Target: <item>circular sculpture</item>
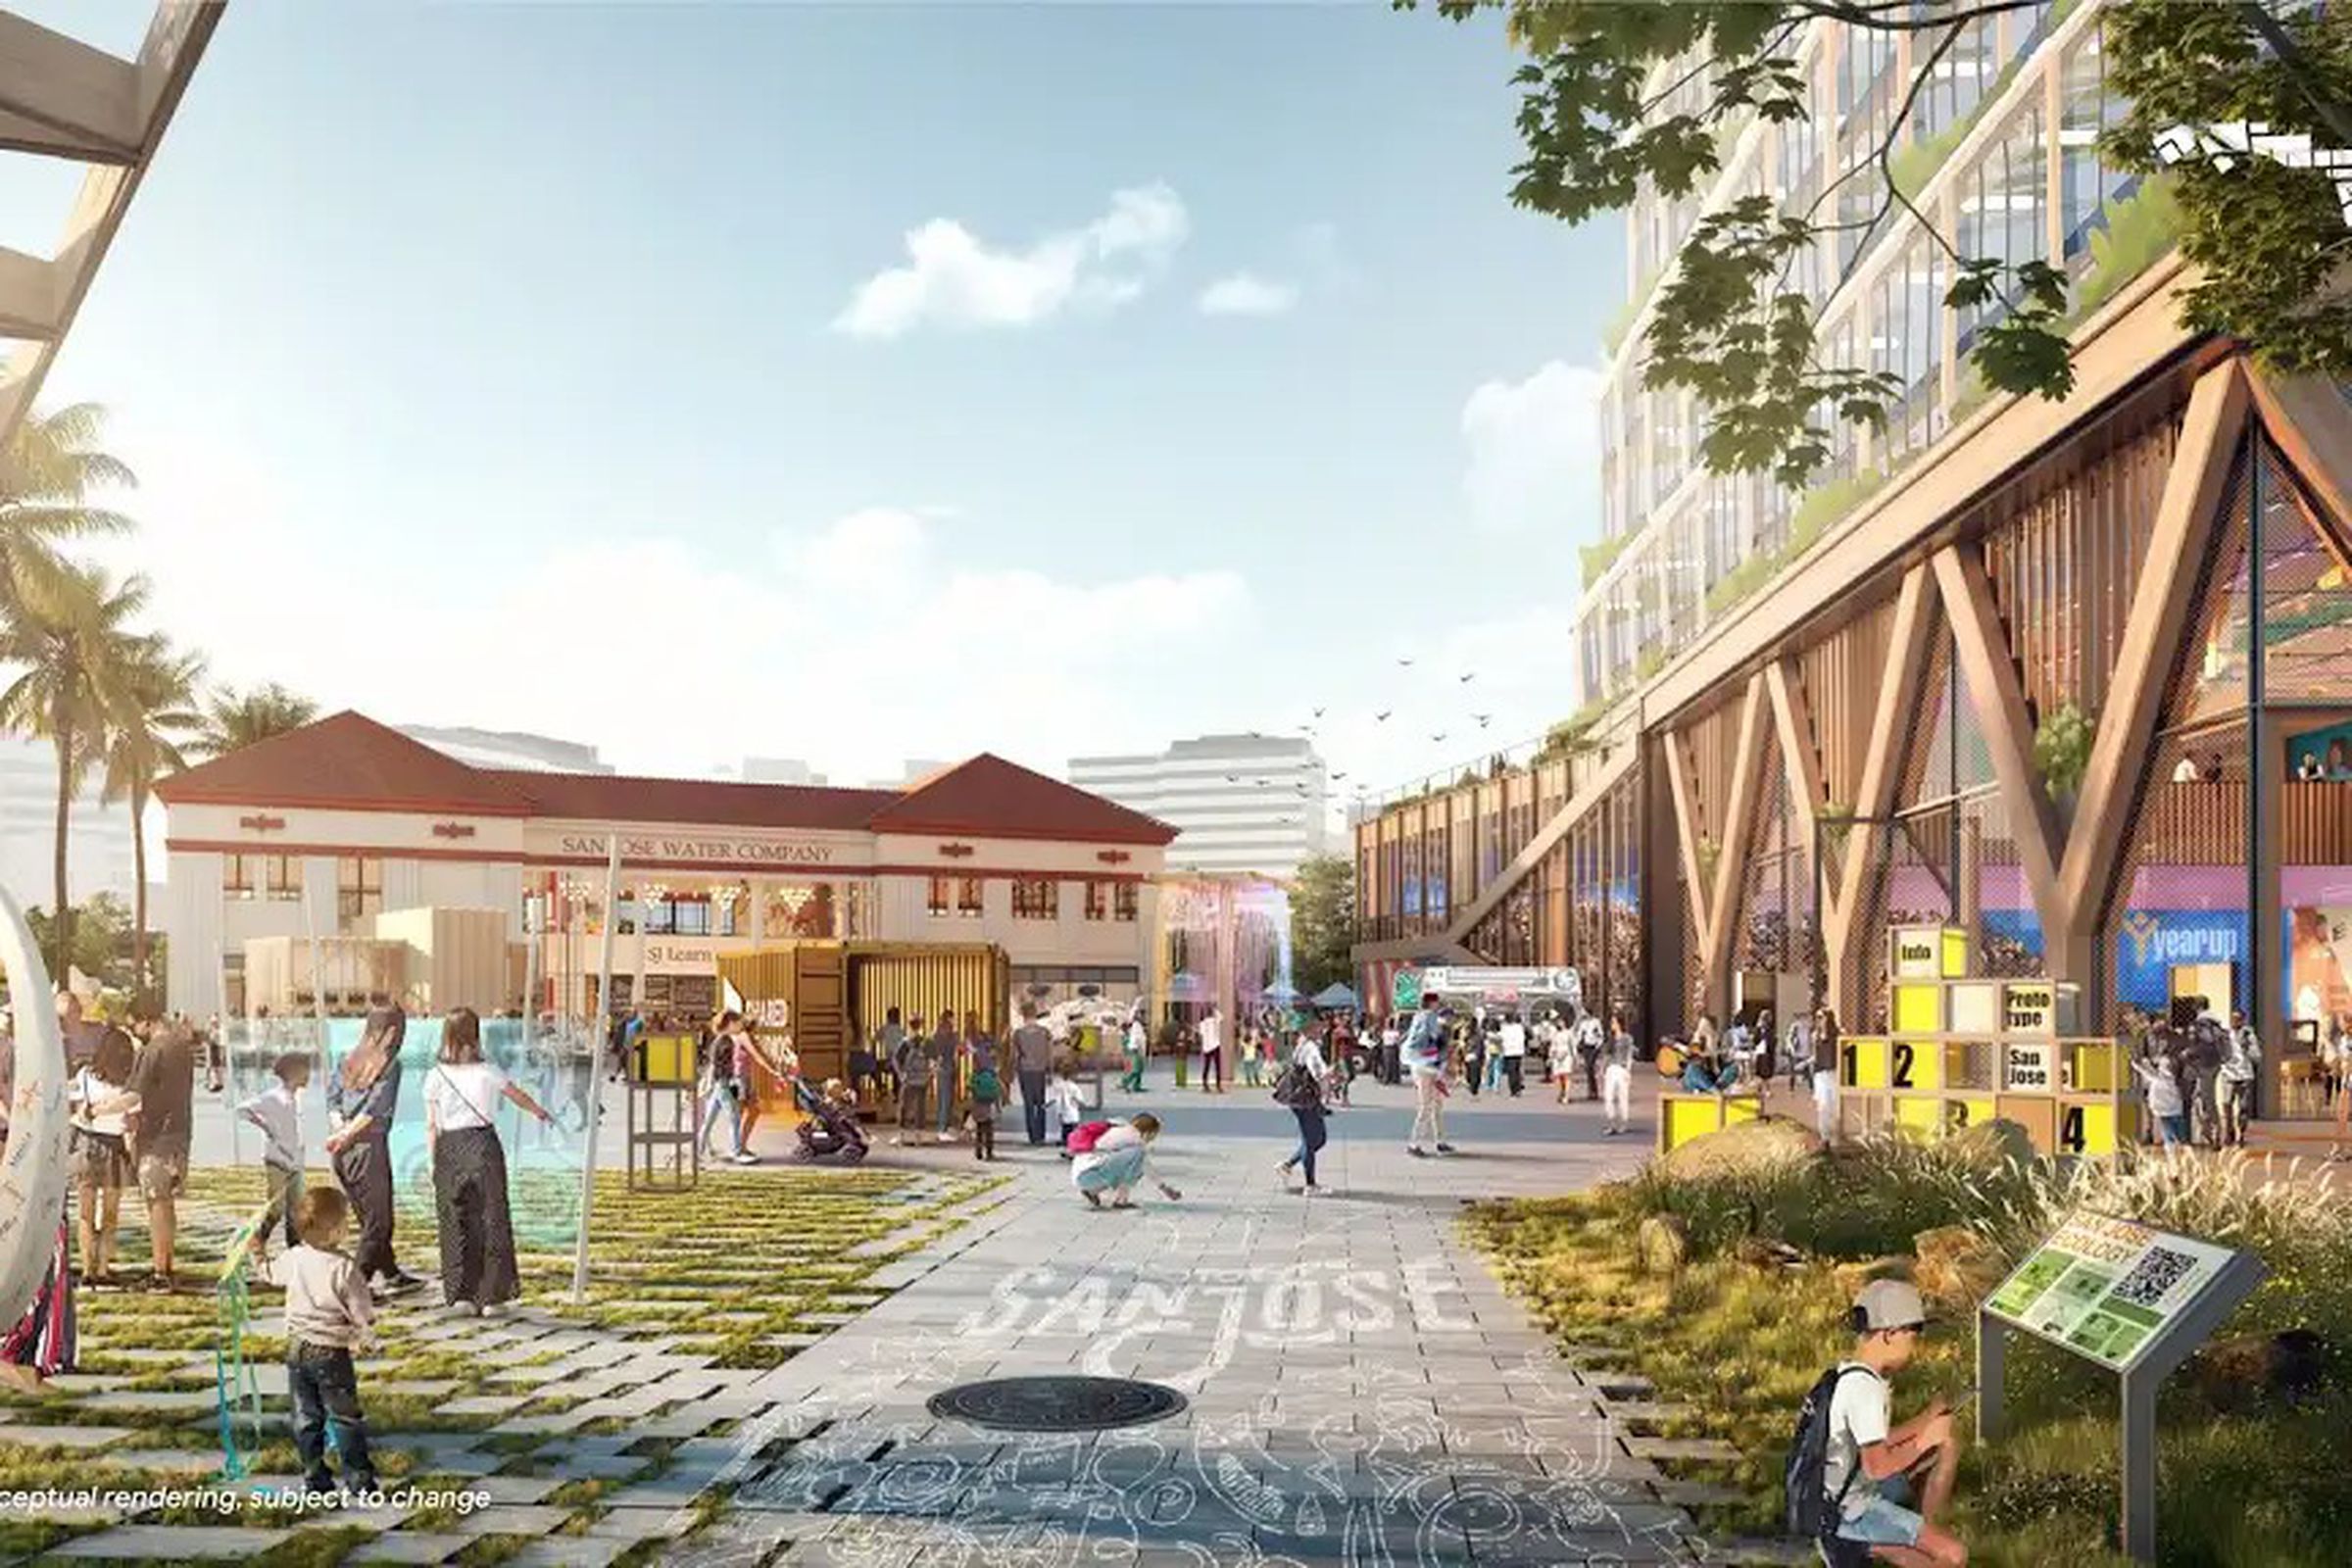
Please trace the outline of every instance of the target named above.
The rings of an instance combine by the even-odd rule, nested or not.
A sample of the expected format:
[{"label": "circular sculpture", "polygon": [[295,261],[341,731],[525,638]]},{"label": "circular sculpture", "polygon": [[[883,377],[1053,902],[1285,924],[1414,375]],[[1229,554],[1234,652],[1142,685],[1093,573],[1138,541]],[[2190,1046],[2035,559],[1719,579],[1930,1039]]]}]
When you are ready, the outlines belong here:
[{"label": "circular sculpture", "polygon": [[1081,1376],[1030,1376],[977,1382],[946,1390],[927,1400],[927,1410],[936,1417],[957,1419],[983,1428],[1028,1432],[1070,1432],[1114,1429],[1162,1419],[1186,1409],[1186,1396],[1172,1389],[1136,1380]]}]

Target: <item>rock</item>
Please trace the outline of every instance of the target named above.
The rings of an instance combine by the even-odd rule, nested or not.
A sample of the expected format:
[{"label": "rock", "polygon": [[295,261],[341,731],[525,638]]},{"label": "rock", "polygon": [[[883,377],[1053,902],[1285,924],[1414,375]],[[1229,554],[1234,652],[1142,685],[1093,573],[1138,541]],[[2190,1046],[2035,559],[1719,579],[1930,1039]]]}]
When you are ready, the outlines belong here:
[{"label": "rock", "polygon": [[2318,1393],[2327,1381],[2329,1348],[2324,1336],[2306,1329],[2291,1329],[2273,1335],[2253,1335],[2213,1343],[2199,1351],[2190,1363],[2189,1378],[2215,1411],[2232,1413],[2267,1404],[2297,1402]]},{"label": "rock", "polygon": [[1638,1228],[1636,1240],[1637,1258],[1643,1273],[1655,1275],[1671,1275],[1679,1271],[1688,1254],[1689,1247],[1687,1231],[1681,1218],[1670,1215],[1653,1215],[1642,1220]]},{"label": "rock", "polygon": [[1943,1141],[1944,1152],[1974,1168],[1991,1171],[2010,1161],[2029,1166],[2035,1156],[2029,1132],[2020,1124],[2007,1118],[1997,1118],[1959,1129]]},{"label": "rock", "polygon": [[1825,1147],[1817,1133],[1800,1122],[1785,1117],[1767,1116],[1708,1133],[1675,1149],[1662,1158],[1661,1171],[1670,1180],[1690,1180],[1762,1174],[1809,1162],[1821,1156]]},{"label": "rock", "polygon": [[2006,1258],[1981,1234],[1965,1226],[1946,1226],[1920,1233],[1913,1241],[1917,1261],[1913,1271],[1914,1282],[1931,1304],[1964,1313],[1973,1311],[2009,1272]]}]

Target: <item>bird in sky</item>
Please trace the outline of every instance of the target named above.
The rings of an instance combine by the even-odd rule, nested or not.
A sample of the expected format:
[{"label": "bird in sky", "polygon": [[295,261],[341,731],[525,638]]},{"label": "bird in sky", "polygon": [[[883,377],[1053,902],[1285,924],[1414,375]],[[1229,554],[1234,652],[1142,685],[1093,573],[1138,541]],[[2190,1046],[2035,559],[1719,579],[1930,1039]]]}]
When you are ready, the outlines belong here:
[{"label": "bird in sky", "polygon": [[1432,735],[1433,742],[1443,742],[1446,737],[1443,731]]},{"label": "bird in sky", "polygon": [[1335,782],[1342,781],[1348,777],[1348,773],[1344,771],[1331,773],[1331,779]]},{"label": "bird in sky", "polygon": [[1489,724],[1493,715],[1489,714],[1473,714],[1473,716],[1482,728],[1487,727]]},{"label": "bird in sky", "polygon": [[1476,672],[1469,672],[1461,674],[1458,678],[1459,682],[1466,683],[1476,678]]},{"label": "bird in sky", "polygon": [[1384,710],[1375,714],[1375,722],[1383,722],[1392,716],[1393,710]]},{"label": "bird in sky", "polygon": [[1324,715],[1326,709],[1318,706],[1312,710],[1312,716],[1318,718]]},{"label": "bird in sky", "polygon": [[1239,775],[1229,774],[1225,776],[1227,782],[1239,783]]},{"label": "bird in sky", "polygon": [[1406,657],[1399,657],[1397,662],[1400,666],[1410,666],[1414,662],[1413,659]]}]

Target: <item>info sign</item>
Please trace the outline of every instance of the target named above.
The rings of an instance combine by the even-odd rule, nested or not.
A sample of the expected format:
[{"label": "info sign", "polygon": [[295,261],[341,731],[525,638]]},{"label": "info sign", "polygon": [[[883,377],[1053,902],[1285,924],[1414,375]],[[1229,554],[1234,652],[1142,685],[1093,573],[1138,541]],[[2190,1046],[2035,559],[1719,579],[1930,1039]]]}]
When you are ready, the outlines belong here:
[{"label": "info sign", "polygon": [[2077,1211],[1994,1292],[1985,1308],[1994,1316],[2118,1372],[2132,1367],[2237,1256],[2229,1249],[2088,1211]]}]

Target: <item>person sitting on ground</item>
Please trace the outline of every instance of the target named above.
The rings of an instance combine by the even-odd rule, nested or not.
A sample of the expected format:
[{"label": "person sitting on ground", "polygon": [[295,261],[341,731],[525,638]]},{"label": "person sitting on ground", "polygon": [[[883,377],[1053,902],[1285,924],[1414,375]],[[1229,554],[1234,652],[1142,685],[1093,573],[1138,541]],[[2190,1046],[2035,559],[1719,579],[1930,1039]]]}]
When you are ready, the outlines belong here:
[{"label": "person sitting on ground", "polygon": [[1949,1504],[1958,1470],[1959,1438],[1952,1412],[1941,1399],[1901,1425],[1891,1425],[1888,1379],[1914,1359],[1926,1319],[1923,1300],[1914,1286],[1898,1280],[1878,1280],[1863,1287],[1848,1316],[1855,1337],[1851,1357],[1826,1376],[1828,1428],[1821,1481],[1826,1507],[1821,1547],[1832,1568],[1874,1560],[1921,1568],[1959,1568],[1968,1558],[1963,1544],[1938,1522]]},{"label": "person sitting on ground", "polygon": [[[1127,1122],[1093,1122],[1076,1129],[1071,1139],[1073,1184],[1091,1207],[1102,1208],[1102,1195],[1106,1192],[1112,1195],[1111,1209],[1133,1208],[1132,1191],[1145,1177],[1150,1150],[1160,1132],[1160,1122],[1149,1113],[1140,1113]],[[1162,1181],[1154,1183],[1171,1202],[1182,1200],[1178,1190]]]}]

